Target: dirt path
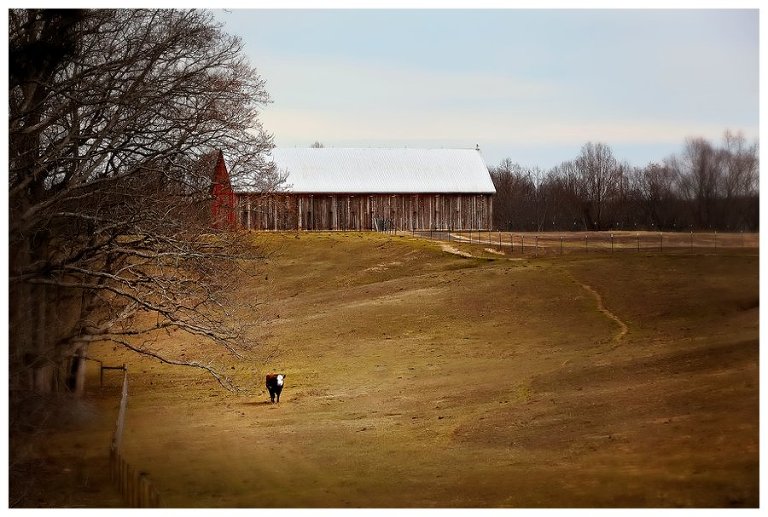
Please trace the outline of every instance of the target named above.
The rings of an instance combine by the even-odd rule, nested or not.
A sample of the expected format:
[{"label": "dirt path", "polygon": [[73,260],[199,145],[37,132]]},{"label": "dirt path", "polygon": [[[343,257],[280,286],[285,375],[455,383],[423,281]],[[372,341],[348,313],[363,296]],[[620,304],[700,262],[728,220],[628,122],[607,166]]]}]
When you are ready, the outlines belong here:
[{"label": "dirt path", "polygon": [[469,258],[473,258],[473,255],[467,252],[462,251],[446,243],[441,243],[441,249],[445,252],[465,257]]},{"label": "dirt path", "polygon": [[[480,258],[468,252],[460,250],[451,245],[447,243],[441,242],[440,245],[442,250],[445,252],[464,257],[469,258]],[[483,250],[488,253],[502,257],[504,257],[508,260],[512,260],[517,261],[522,260],[522,258],[512,258],[506,257],[505,253],[495,250],[492,248],[484,248]],[[468,242],[465,238],[464,242]]]},{"label": "dirt path", "polygon": [[570,272],[565,272],[570,278],[593,296],[596,301],[598,311],[600,312],[613,321],[619,326],[619,332],[613,338],[615,342],[618,342],[625,337],[629,330],[627,324],[612,312],[606,308],[602,296],[593,288],[589,285],[582,282],[575,278]]}]

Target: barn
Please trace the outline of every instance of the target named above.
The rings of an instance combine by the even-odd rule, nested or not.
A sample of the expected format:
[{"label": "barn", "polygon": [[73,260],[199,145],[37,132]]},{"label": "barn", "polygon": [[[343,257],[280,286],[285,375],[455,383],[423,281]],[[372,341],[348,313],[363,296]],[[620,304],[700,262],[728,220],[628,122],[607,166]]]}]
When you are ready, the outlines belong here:
[{"label": "barn", "polygon": [[475,149],[343,148],[275,148],[270,155],[278,171],[286,177],[279,191],[266,193],[233,185],[238,226],[245,229],[262,230],[358,230],[491,229],[494,187],[487,167],[479,151]]},{"label": "barn", "polygon": [[236,196],[232,188],[229,175],[222,151],[216,152],[216,160],[212,175],[212,181],[210,189],[210,194],[212,199],[211,204],[212,228],[232,228],[236,226],[236,212],[234,208],[237,202]]}]

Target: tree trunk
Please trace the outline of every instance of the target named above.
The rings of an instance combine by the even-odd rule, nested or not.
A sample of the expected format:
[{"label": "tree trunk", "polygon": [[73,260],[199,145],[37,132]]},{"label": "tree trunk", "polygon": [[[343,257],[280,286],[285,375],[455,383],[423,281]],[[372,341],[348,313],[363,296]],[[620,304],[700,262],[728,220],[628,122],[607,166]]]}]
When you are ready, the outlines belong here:
[{"label": "tree trunk", "polygon": [[48,339],[47,288],[43,285],[39,285],[31,290],[35,295],[30,305],[36,313],[36,317],[32,320],[36,323],[36,328],[34,329],[35,341],[33,345],[37,359],[37,366],[34,371],[34,390],[41,393],[47,393],[55,390],[55,375],[56,367],[51,349],[48,346]]}]

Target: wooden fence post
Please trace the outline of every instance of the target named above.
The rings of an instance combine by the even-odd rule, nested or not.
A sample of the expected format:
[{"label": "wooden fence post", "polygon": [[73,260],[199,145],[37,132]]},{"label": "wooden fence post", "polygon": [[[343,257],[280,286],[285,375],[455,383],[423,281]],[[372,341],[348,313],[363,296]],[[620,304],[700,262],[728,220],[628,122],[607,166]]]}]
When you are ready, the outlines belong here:
[{"label": "wooden fence post", "polygon": [[111,446],[113,450],[119,452],[121,448],[122,438],[125,420],[125,414],[127,405],[128,391],[127,369],[125,369],[122,390],[122,394],[118,416],[118,418],[115,432]]},{"label": "wooden fence post", "polygon": [[149,500],[150,482],[145,472],[139,472],[139,481],[138,504],[138,508],[147,508]]},{"label": "wooden fence post", "polygon": [[117,480],[117,466],[116,468],[117,462],[116,451],[110,448],[109,465],[110,476],[110,480],[114,485]]},{"label": "wooden fence post", "polygon": [[156,508],[158,508],[160,505],[158,492],[152,487],[150,494],[150,503],[151,507]]},{"label": "wooden fence post", "polygon": [[121,489],[124,499],[127,500],[129,492],[130,486],[129,478],[130,472],[128,464],[121,455],[120,465],[121,463]]}]

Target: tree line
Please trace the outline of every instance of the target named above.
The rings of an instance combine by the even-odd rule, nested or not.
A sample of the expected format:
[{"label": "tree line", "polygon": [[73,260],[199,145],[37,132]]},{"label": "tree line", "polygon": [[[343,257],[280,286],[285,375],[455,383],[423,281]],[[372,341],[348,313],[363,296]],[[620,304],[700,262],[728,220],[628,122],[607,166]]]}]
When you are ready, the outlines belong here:
[{"label": "tree line", "polygon": [[500,230],[515,231],[590,231],[617,229],[636,230],[691,231],[759,231],[758,142],[748,142],[742,134],[726,131],[719,145],[702,138],[687,138],[680,153],[642,167],[634,167],[616,158],[611,148],[603,143],[587,143],[581,149],[579,156],[545,171],[538,167],[525,167],[508,159],[489,169],[497,192],[494,201],[494,226]]}]

